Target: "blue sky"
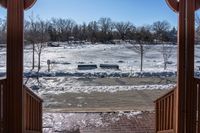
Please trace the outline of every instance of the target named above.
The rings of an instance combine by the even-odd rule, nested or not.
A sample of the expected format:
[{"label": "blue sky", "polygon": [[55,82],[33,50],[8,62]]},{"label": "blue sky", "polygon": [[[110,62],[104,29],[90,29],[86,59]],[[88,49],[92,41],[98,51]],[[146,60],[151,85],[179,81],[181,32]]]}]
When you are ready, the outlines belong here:
[{"label": "blue sky", "polygon": [[[45,20],[53,17],[60,18],[69,18],[73,19],[78,23],[88,22],[92,20],[97,20],[101,17],[110,17],[112,20],[117,21],[129,21],[133,23],[138,26],[146,24],[151,24],[155,21],[160,20],[165,20],[169,21],[172,25],[176,26],[177,24],[177,16],[174,12],[169,9],[165,2],[165,0],[37,0],[37,2],[32,9],[29,10],[25,12],[26,17],[31,15],[32,12],[36,15]],[[6,11],[6,10],[1,8],[0,11],[0,17],[5,17]]]}]

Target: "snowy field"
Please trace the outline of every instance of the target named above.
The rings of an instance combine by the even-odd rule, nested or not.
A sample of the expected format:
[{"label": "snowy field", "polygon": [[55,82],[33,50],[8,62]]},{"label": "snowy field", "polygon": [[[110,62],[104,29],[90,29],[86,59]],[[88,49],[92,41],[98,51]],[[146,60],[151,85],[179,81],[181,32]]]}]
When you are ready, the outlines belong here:
[{"label": "snowy field", "polygon": [[[135,49],[132,45],[128,44],[108,45],[110,44],[100,44],[96,45],[75,45],[67,46],[61,45],[61,47],[45,47],[42,53],[41,62],[42,65],[41,72],[42,73],[48,74],[47,59],[54,63],[51,66],[51,73],[57,74],[58,76],[63,75],[68,75],[72,76],[81,75],[101,75],[102,73],[105,75],[113,74],[114,75],[120,74],[124,75],[128,74],[129,75],[133,75],[140,71],[140,55],[133,50]],[[176,46],[172,46],[172,55],[169,60],[168,68],[164,72],[163,65],[163,60],[161,52],[162,46],[156,45],[157,46],[152,46],[145,52],[144,59],[144,73],[146,72],[150,73],[175,72],[177,63],[176,60]],[[24,59],[25,57],[24,68],[26,73],[30,71],[32,64],[32,50],[30,46],[29,46],[24,49],[25,54]],[[5,66],[6,58],[5,47],[0,50],[0,72],[5,72]],[[98,67],[98,69],[85,71],[77,70],[77,65],[81,64],[96,64]],[[99,68],[100,64],[116,64],[120,66],[120,70],[107,70]],[[37,55],[36,58],[36,62],[37,64]]]},{"label": "snowy field", "polygon": [[[88,73],[92,74],[97,73],[127,73],[132,74],[140,72],[140,55],[135,51],[133,46],[129,44],[118,44],[113,45],[109,44],[87,45],[81,44],[83,45],[74,45],[64,44],[59,47],[45,47],[42,53],[41,62],[42,66],[41,73],[47,73],[48,68],[47,65],[47,60],[50,60],[52,62],[51,69],[51,73],[70,73],[75,76],[77,73]],[[161,52],[163,46],[159,45],[151,45],[146,51],[144,57],[144,63],[143,72],[157,73],[161,72],[175,72],[177,63],[177,50],[176,46],[171,45],[172,49],[171,56],[169,60],[168,66],[167,70],[164,71],[163,66],[163,56]],[[24,52],[25,52],[24,59],[24,65],[25,72],[29,72],[31,70],[32,62],[32,50],[31,46],[26,46]],[[0,48],[0,73],[5,72],[6,54],[6,48]],[[94,70],[90,70],[86,71],[77,70],[77,65],[81,64],[97,64],[98,68]],[[116,64],[120,66],[120,70],[107,70],[99,68],[100,64]],[[196,70],[200,65],[200,47],[197,45],[196,52]],[[35,56],[36,60],[35,62],[37,65],[37,53]]]},{"label": "snowy field", "polygon": [[[51,69],[51,73],[58,74],[58,76],[63,75],[70,76],[93,75],[102,73],[108,75],[113,73],[118,74],[126,74],[133,75],[140,71],[140,55],[135,51],[133,46],[129,44],[118,44],[114,45],[110,44],[86,45],[82,44],[83,45],[66,45],[64,44],[59,47],[45,47],[42,53],[41,62],[41,73],[44,73],[48,75],[48,71],[47,60],[49,60],[52,62]],[[163,64],[164,66],[163,60],[163,56],[161,52],[163,46],[159,45],[152,45],[146,50],[144,57],[144,64],[143,73],[157,73],[170,72],[174,73],[176,71],[177,59],[177,46],[171,45],[168,47],[172,47],[171,57],[170,57],[168,65],[167,70],[164,71]],[[24,58],[24,65],[25,73],[27,73],[31,70],[32,64],[32,50],[31,46],[26,46],[24,51],[25,53]],[[0,73],[5,72],[6,56],[6,48],[0,48]],[[92,70],[77,70],[77,66],[81,64],[96,64],[99,68]],[[102,69],[98,66],[101,64],[116,64],[120,66],[120,70],[110,70]],[[196,71],[200,65],[200,46],[197,46],[196,51]],[[36,59],[35,64],[37,64],[37,53],[35,56]]]},{"label": "snowy field", "polygon": [[[34,78],[30,78],[27,83],[27,86],[30,87],[44,99],[44,108],[49,109],[61,109],[67,112],[80,110],[83,111],[85,110],[90,111],[95,109],[110,110],[120,109],[129,110],[151,110],[154,108],[153,101],[160,96],[164,94],[175,86],[176,80],[177,52],[177,47],[173,45],[168,45],[172,50],[170,59],[169,57],[167,70],[164,70],[163,54],[161,53],[162,45],[151,45],[145,53],[144,58],[144,64],[142,76],[140,72],[140,55],[135,51],[133,46],[129,44],[123,44],[113,45],[109,44],[87,45],[73,45],[67,46],[63,44],[59,47],[45,47],[42,53],[41,60],[41,68],[39,82]],[[30,72],[32,65],[32,50],[31,46],[26,46],[24,52],[25,52],[24,59],[25,81],[27,81],[27,76],[34,75],[36,70],[36,69]],[[3,76],[5,72],[6,56],[6,48],[0,48],[0,75]],[[195,69],[197,73],[200,65],[200,46],[196,46],[196,54]],[[94,64],[98,66],[98,69],[86,70],[78,70],[77,65],[87,65],[89,64]],[[105,69],[99,68],[100,64],[114,64],[119,65],[119,70],[113,69]],[[51,71],[48,72],[47,60],[51,60]],[[35,64],[37,64],[37,56],[35,56],[36,59]]]}]

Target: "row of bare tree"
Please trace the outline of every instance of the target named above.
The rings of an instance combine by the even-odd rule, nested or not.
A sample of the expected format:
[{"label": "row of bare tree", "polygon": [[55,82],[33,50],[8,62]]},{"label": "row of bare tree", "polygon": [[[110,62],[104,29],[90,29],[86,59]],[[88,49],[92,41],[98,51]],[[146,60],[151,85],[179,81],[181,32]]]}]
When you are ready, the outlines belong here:
[{"label": "row of bare tree", "polygon": [[[160,21],[156,22],[151,25],[146,25],[139,27],[133,26],[135,25],[129,22],[114,22],[109,18],[101,18],[97,21],[93,21],[88,23],[78,24],[73,20],[69,19],[57,19],[53,18],[50,20],[44,21],[42,20],[38,17],[31,17],[26,21],[25,26],[25,37],[26,41],[32,43],[33,40],[38,41],[42,40],[41,39],[36,30],[37,26],[40,27],[41,24],[45,26],[44,29],[46,38],[48,35],[48,41],[57,42],[63,42],[70,41],[72,37],[75,41],[88,41],[94,43],[98,42],[105,43],[112,43],[113,40],[135,40],[136,42],[147,43],[156,43],[169,42],[176,43],[176,35],[177,31],[176,28],[171,26],[169,22],[165,21]],[[34,35],[34,36],[31,34],[37,34],[36,36]]]}]

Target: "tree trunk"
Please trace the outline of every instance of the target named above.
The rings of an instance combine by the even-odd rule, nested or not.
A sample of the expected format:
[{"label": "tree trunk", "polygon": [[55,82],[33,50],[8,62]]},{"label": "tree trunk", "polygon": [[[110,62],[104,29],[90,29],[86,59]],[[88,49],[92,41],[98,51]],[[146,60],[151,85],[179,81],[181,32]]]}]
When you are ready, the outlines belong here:
[{"label": "tree trunk", "polygon": [[38,56],[38,73],[40,71],[41,67],[41,53],[39,53]]},{"label": "tree trunk", "polygon": [[167,68],[167,63],[168,62],[164,61],[164,70],[168,69]]},{"label": "tree trunk", "polygon": [[35,44],[33,42],[32,55],[32,70],[34,70],[35,66]]},{"label": "tree trunk", "polygon": [[144,53],[143,49],[143,45],[140,45],[141,55],[141,61],[140,70],[142,73],[143,69],[143,57]]}]

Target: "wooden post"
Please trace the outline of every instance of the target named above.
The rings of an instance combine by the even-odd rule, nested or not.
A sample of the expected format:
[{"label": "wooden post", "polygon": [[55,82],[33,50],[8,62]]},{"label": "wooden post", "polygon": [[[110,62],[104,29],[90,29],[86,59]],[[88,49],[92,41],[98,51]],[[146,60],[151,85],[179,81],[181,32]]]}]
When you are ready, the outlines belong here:
[{"label": "wooden post", "polygon": [[4,132],[7,133],[24,133],[25,128],[24,123],[24,98],[23,93],[24,95],[23,88],[23,30],[24,22],[23,24],[24,18],[24,1],[22,0],[8,0],[7,3],[7,56],[7,86],[4,93],[6,100],[5,98],[6,105],[4,109],[4,130],[5,128]]},{"label": "wooden post", "polygon": [[4,132],[7,133],[23,133],[25,132],[24,113],[24,99],[23,78],[23,44],[24,38],[23,34],[24,30],[24,9],[28,8],[36,1],[34,0],[1,0],[0,3],[3,7],[7,8],[7,79],[6,88],[4,91],[4,103],[3,107],[4,127]]},{"label": "wooden post", "polygon": [[176,126],[175,132],[178,133],[196,133],[196,123],[197,117],[196,113],[197,109],[197,91],[194,78],[194,55],[195,33],[195,12],[199,7],[199,0],[166,0],[169,5],[174,11],[179,13],[178,40],[178,79],[176,105],[176,121],[175,128]]}]

